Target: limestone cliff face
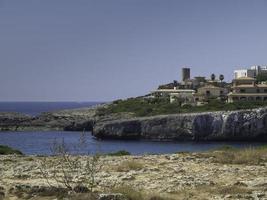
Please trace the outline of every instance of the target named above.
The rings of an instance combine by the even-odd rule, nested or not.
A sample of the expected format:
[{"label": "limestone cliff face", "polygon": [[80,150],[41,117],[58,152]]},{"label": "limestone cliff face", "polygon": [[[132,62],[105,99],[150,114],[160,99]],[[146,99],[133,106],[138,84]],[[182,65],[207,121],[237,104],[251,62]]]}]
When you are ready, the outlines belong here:
[{"label": "limestone cliff face", "polygon": [[93,135],[98,138],[133,139],[173,140],[236,140],[254,140],[267,141],[267,108],[240,111],[222,112],[216,112],[189,114],[184,114],[166,115],[151,117],[129,119],[127,120],[116,120],[96,123],[93,129]]},{"label": "limestone cliff face", "polygon": [[120,139],[140,139],[163,140],[191,140],[195,141],[204,140],[245,140],[250,141],[254,140],[267,141],[267,107],[258,109],[226,112],[217,112],[199,113],[183,114],[165,115],[149,117],[135,118],[130,113],[120,113],[101,116],[96,114],[96,108],[90,108],[44,113],[36,117],[29,116],[15,113],[0,113],[0,130],[20,131],[27,130],[55,130],[78,131],[86,130],[91,131],[95,137],[105,139],[109,138]]}]

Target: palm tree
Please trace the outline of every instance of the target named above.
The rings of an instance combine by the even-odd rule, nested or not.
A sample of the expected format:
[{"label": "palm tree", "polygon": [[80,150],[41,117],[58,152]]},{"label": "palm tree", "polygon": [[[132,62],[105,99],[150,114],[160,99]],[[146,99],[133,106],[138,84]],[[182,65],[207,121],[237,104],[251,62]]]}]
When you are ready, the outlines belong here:
[{"label": "palm tree", "polygon": [[173,82],[174,87],[177,87],[178,85],[178,83],[175,79]]},{"label": "palm tree", "polygon": [[211,74],[211,80],[214,81],[216,77],[215,74]]},{"label": "palm tree", "polygon": [[221,82],[224,80],[224,75],[220,74],[219,79]]}]

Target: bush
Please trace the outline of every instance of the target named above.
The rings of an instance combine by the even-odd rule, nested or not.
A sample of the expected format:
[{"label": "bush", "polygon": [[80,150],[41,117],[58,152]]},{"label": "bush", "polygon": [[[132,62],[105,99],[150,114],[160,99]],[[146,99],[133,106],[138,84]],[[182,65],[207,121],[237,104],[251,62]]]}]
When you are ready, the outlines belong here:
[{"label": "bush", "polygon": [[22,155],[24,154],[20,151],[7,146],[0,145],[0,155],[4,155],[13,154]]},{"label": "bush", "polygon": [[123,150],[122,150],[115,152],[106,154],[109,156],[122,156],[131,155],[131,153],[127,151]]},{"label": "bush", "polygon": [[[61,143],[55,140],[51,148],[53,156],[52,158],[46,157],[40,159],[39,168],[42,176],[50,187],[55,187],[54,184],[60,185],[60,186],[65,188],[70,191],[75,191],[75,192],[83,190],[90,190],[91,193],[97,185],[95,178],[96,174],[101,170],[102,166],[100,162],[100,156],[97,154],[92,156],[88,155],[82,157],[76,156],[72,156],[69,151],[68,148],[63,139]],[[85,144],[85,136],[83,132],[79,140],[80,144],[78,145],[82,148]]]}]

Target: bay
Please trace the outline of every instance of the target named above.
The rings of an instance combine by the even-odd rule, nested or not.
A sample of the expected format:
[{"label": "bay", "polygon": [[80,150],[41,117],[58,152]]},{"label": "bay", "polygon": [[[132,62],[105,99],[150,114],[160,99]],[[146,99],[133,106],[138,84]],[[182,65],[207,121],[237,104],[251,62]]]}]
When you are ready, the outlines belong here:
[{"label": "bay", "polygon": [[82,132],[47,131],[49,132],[28,132],[0,132],[0,144],[7,145],[20,150],[25,154],[30,155],[51,155],[51,149],[55,141],[60,145],[64,140],[64,143],[72,154],[85,154],[106,153],[117,152],[115,151],[125,150],[135,155],[152,154],[161,154],[181,152],[200,152],[214,149],[225,145],[232,146],[239,148],[251,147],[262,145],[263,143],[234,142],[171,142],[136,140],[129,141],[127,140],[97,140],[91,136],[91,132],[85,132],[85,144],[82,149],[79,140],[81,136]]}]

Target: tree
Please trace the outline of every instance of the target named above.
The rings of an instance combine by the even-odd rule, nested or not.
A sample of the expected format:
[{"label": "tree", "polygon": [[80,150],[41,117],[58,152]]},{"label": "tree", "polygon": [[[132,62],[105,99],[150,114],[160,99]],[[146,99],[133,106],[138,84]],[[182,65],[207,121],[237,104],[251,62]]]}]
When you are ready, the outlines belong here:
[{"label": "tree", "polygon": [[211,80],[214,81],[216,77],[215,74],[211,74]]},{"label": "tree", "polygon": [[267,74],[265,74],[261,73],[263,74],[258,74],[256,78],[257,82],[262,82],[267,81]]},{"label": "tree", "polygon": [[178,83],[175,79],[173,82],[174,87],[177,87],[178,85]]},{"label": "tree", "polygon": [[224,75],[220,74],[219,79],[221,82],[224,80]]}]

